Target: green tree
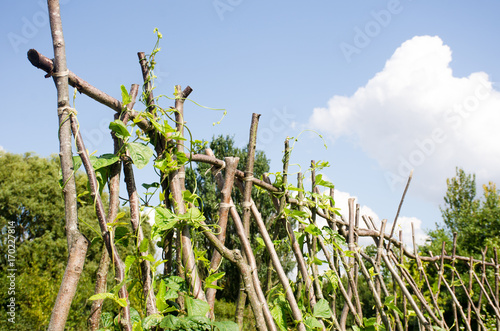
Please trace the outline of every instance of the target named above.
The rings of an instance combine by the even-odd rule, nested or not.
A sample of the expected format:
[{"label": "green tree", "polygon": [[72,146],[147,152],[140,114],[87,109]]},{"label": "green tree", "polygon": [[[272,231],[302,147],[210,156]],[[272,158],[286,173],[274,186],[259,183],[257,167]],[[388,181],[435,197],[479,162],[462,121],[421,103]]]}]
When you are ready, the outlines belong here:
[{"label": "green tree", "polygon": [[[0,316],[0,329],[11,329],[12,325],[7,322],[7,301],[11,296],[8,292],[7,251],[9,242],[8,231],[13,225],[15,232],[16,250],[13,255],[15,259],[16,286],[15,290],[16,308],[16,330],[46,330],[50,317],[50,313],[54,304],[65,268],[68,255],[64,219],[64,203],[60,184],[59,161],[54,157],[47,159],[28,153],[21,155],[0,152],[0,229],[2,236],[0,243],[3,253],[0,257],[0,298],[2,305]],[[85,236],[94,241],[88,252],[84,268],[66,325],[70,330],[85,330],[91,303],[87,300],[94,292],[95,275],[101,254],[102,240],[92,228],[98,229],[93,203],[87,188],[87,179],[83,173],[77,171],[76,175],[80,227]],[[114,311],[116,309],[111,302],[105,302],[105,309]],[[109,285],[113,284],[112,275],[109,276]]]},{"label": "green tree", "polygon": [[[456,254],[463,256],[473,256],[477,259],[481,259],[481,252],[488,246],[487,260],[493,256],[492,247],[500,247],[500,195],[494,183],[490,182],[483,186],[483,196],[477,197],[475,175],[466,173],[463,169],[457,168],[455,177],[447,179],[447,190],[444,200],[445,204],[441,208],[444,225],[436,225],[435,229],[428,232],[430,239],[427,244],[419,247],[420,252],[425,255],[430,251],[435,255],[440,255],[442,242],[446,242],[445,249],[448,255],[452,254],[453,233],[457,233],[457,241]],[[444,312],[444,316],[451,326],[453,319],[451,296],[445,291],[441,291],[440,304]],[[457,261],[455,266],[466,285],[469,281],[469,266],[465,263]],[[425,269],[432,285],[437,283],[438,275],[434,267]],[[457,291],[457,296],[463,307],[467,305],[467,298],[462,291]],[[473,292],[473,300],[477,300],[481,289],[474,283]],[[490,280],[494,279],[493,271],[488,269],[486,275]],[[446,278],[451,277],[451,269],[445,269]],[[473,324],[477,323],[473,320]]]},{"label": "green tree", "polygon": [[457,168],[455,177],[447,179],[447,191],[444,199],[445,203],[441,210],[444,226],[437,225],[436,229],[432,230],[428,233],[431,239],[430,249],[435,253],[440,254],[442,240],[447,242],[446,251],[451,253],[451,245],[454,231],[457,233],[457,239],[458,247],[457,254],[466,255],[471,254],[477,256],[485,246],[494,247],[499,247],[500,223],[500,196],[495,184],[491,182],[487,185],[483,185],[483,197],[476,197],[476,182],[474,174],[467,174],[463,169]]},{"label": "green tree", "polygon": [[[198,195],[203,199],[203,211],[208,223],[213,224],[217,223],[220,197],[220,191],[216,188],[216,184],[210,171],[210,166],[204,163],[200,163],[186,171],[187,187],[191,191],[196,189]],[[252,198],[263,217],[271,234],[275,233],[276,239],[282,239],[287,237],[285,227],[277,226],[275,220],[276,212],[269,194],[264,191],[254,187],[252,191]],[[244,171],[247,160],[247,148],[242,149],[235,146],[233,137],[221,135],[213,138],[209,145],[217,158],[222,159],[229,156],[239,157],[238,169]],[[217,292],[217,298],[233,302],[236,298],[239,290],[238,285],[239,273],[237,268],[225,259],[219,269],[227,274],[219,284],[224,289]],[[269,257],[259,242],[259,235],[255,222],[251,221],[250,232],[250,239],[256,259],[261,283],[265,288]],[[254,176],[258,178],[269,171],[269,161],[263,151],[257,151],[255,157]],[[278,252],[286,272],[292,271],[294,264],[290,249],[286,246],[288,241],[282,241],[285,243],[278,247]],[[240,243],[233,222],[229,221],[227,230],[226,245],[229,249],[240,248]],[[213,249],[206,239],[201,235],[195,240],[200,251],[204,250],[208,252],[206,259],[210,260]],[[240,205],[242,201],[242,194],[235,189],[232,196],[235,205],[240,215],[242,215],[242,209]],[[199,149],[198,153],[205,153]],[[277,278],[271,281],[276,282]]]}]

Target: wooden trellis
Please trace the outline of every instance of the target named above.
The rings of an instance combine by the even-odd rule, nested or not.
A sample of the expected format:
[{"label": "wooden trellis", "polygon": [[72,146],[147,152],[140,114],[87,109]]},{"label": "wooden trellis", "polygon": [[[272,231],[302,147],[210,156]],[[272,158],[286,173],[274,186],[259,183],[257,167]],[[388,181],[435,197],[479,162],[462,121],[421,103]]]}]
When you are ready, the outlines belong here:
[{"label": "wooden trellis", "polygon": [[[277,188],[265,177],[261,179],[254,177],[253,167],[259,115],[253,113],[248,148],[249,156],[245,171],[236,170],[239,159],[232,157],[217,160],[209,149],[203,155],[185,152],[181,141],[162,136],[152,124],[132,108],[140,86],[133,85],[129,93],[132,100],[126,107],[118,100],[101,91],[56,62],[32,49],[27,54],[32,65],[44,71],[58,82],[61,77],[67,77],[68,83],[80,92],[116,111],[115,117],[125,122],[134,120],[137,126],[150,138],[158,157],[168,153],[168,144],[174,144],[176,153],[184,153],[188,160],[210,164],[218,187],[222,193],[219,214],[220,233],[216,235],[202,222],[203,233],[215,248],[211,265],[218,266],[222,257],[238,265],[255,318],[257,330],[279,330],[271,312],[257,274],[256,260],[248,239],[249,222],[255,222],[268,252],[290,308],[290,313],[295,322],[291,327],[303,331],[308,329],[304,315],[297,302],[300,294],[285,273],[266,225],[251,196],[252,185],[269,191],[278,215],[288,231],[290,247],[296,260],[299,277],[295,285],[302,284],[312,310],[319,302],[329,302],[331,315],[317,319],[323,329],[345,330],[349,315],[360,329],[366,327],[359,291],[360,277],[363,277],[375,302],[377,322],[388,330],[412,330],[411,320],[422,330],[444,329],[489,330],[493,327],[500,331],[499,263],[496,248],[493,259],[487,260],[485,248],[481,259],[456,255],[456,235],[452,252],[446,252],[443,246],[440,256],[421,256],[413,239],[413,253],[406,248],[399,232],[399,240],[393,236],[404,193],[390,234],[386,233],[386,219],[377,228],[372,218],[360,214],[359,206],[350,198],[347,221],[343,219],[327,208],[319,208],[315,201],[306,200],[300,192],[295,197],[287,191],[289,146],[286,140],[282,184]],[[139,220],[139,201],[135,185],[131,159],[126,155],[112,167],[110,183],[110,209],[106,216],[99,194],[95,172],[90,162],[76,119],[76,113],[66,104],[58,103],[61,125],[70,124],[80,156],[87,172],[105,244],[103,258],[108,254],[115,265],[118,283],[123,281],[124,265],[116,249],[106,224],[115,217],[118,203],[119,181],[122,166],[128,193],[132,228],[137,235],[139,248],[143,236]],[[179,268],[180,276],[185,277],[194,298],[208,302],[213,310],[215,291],[212,287],[204,291],[192,248],[190,229],[187,225],[180,228],[177,237],[166,238],[168,260],[164,272],[171,272],[170,264],[175,258],[184,268]],[[298,243],[291,225],[283,214],[285,207],[299,209],[308,208],[312,213],[302,221],[315,225],[319,216],[327,221],[331,235],[305,233],[304,248]],[[185,169],[181,167],[173,172],[161,174],[162,189],[171,194],[165,194],[165,205],[180,216],[186,212],[182,194],[185,189]],[[153,275],[148,261],[141,261],[142,280],[147,315],[156,315],[158,311],[152,287]],[[314,263],[308,263],[319,251],[323,252],[331,271],[338,281],[336,289],[325,295],[319,271]],[[182,137],[185,123],[183,103],[192,91],[190,86],[183,90],[176,86],[175,110],[177,131]],[[229,250],[224,244],[225,229],[229,215],[235,225],[242,245],[239,250]],[[148,98],[148,112],[155,109],[153,94],[148,79],[149,71],[144,53],[138,53]],[[122,327],[128,330],[132,329],[126,290],[124,285],[119,293],[125,304],[122,313]],[[70,260],[83,251],[84,241],[80,237],[68,238]],[[376,248],[376,254],[370,257],[358,244],[360,237],[372,237]],[[243,215],[239,214],[231,198],[232,189],[239,189],[243,194]],[[57,315],[64,315],[56,305],[49,329],[58,330],[64,328],[64,320],[56,323]],[[445,320],[442,299],[451,297],[453,319]],[[93,310],[90,327],[97,329],[100,307],[98,303]],[[173,240],[181,241],[182,252],[172,252]],[[314,162],[312,162],[312,192],[320,192],[315,183]],[[429,271],[437,273],[437,286],[429,280]],[[121,147],[121,141],[115,137],[115,154]],[[342,309],[337,309],[336,302],[344,302]],[[467,275],[461,274],[458,270],[468,269]],[[300,173],[297,188],[302,188]],[[359,226],[362,219],[367,228]],[[96,292],[103,290],[97,283]],[[145,256],[148,251],[141,250],[140,254]],[[304,234],[304,226],[297,229]],[[344,240],[347,248],[339,244]]]}]

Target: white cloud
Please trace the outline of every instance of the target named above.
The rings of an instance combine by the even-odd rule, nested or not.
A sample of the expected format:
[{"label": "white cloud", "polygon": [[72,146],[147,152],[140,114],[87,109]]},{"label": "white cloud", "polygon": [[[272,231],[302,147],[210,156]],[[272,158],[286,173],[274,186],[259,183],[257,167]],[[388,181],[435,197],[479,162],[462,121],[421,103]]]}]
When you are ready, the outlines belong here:
[{"label": "white cloud", "polygon": [[333,138],[348,137],[361,146],[368,156],[376,159],[385,173],[388,185],[394,190],[403,186],[411,169],[415,169],[412,190],[433,201],[440,201],[446,189],[445,179],[454,175],[455,166],[463,167],[466,171],[476,173],[478,183],[491,181],[500,182],[500,131],[498,127],[500,120],[500,92],[494,89],[488,75],[483,72],[472,73],[467,77],[455,77],[449,65],[452,59],[452,52],[439,37],[421,36],[404,42],[386,63],[384,68],[351,96],[334,96],[325,108],[315,108],[308,124]]},{"label": "white cloud", "polygon": [[0,145],[0,152],[5,152],[5,148],[4,150],[3,146]]}]

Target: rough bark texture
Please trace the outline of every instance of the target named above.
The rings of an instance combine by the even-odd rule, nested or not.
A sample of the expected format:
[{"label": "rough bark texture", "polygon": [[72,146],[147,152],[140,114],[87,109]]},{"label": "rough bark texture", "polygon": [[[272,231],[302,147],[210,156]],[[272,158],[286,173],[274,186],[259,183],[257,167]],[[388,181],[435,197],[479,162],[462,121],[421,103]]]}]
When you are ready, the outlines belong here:
[{"label": "rough bark texture", "polygon": [[207,225],[202,222],[203,232],[206,237],[223,257],[236,264],[242,275],[245,291],[247,291],[248,296],[254,315],[257,330],[262,331],[268,330],[266,321],[263,314],[261,303],[258,298],[253,285],[250,267],[245,261],[239,250],[230,250],[224,246],[210,230]]},{"label": "rough bark texture", "polygon": [[[78,91],[88,96],[98,102],[112,109],[119,114],[123,110],[121,102],[98,89],[68,70],[68,82],[70,86],[77,88]],[[27,54],[29,60],[32,65],[48,73],[45,77],[56,76],[56,67],[52,60],[41,54],[34,49],[30,49]],[[143,119],[136,124],[145,132],[149,132],[153,128],[147,120]],[[137,115],[137,111],[130,111],[131,118],[135,118]]]},{"label": "rough bark texture", "polygon": [[57,111],[59,119],[59,138],[60,158],[63,180],[63,190],[65,205],[65,219],[69,256],[67,265],[51,316],[48,328],[50,330],[63,330],[66,322],[70,307],[76,291],[78,282],[85,262],[85,258],[88,247],[88,240],[80,233],[78,228],[77,207],[76,190],[73,167],[71,140],[71,130],[68,107],[69,106],[68,75],[66,61],[65,48],[59,4],[59,0],[47,0],[55,60],[53,75],[57,90]]},{"label": "rough bark texture", "polygon": [[[253,173],[257,136],[258,121],[261,114],[253,113],[251,123],[249,138],[247,163],[244,178],[245,184],[243,192],[243,224],[238,224],[237,220],[234,220],[240,240],[242,245],[244,256],[247,260],[250,267],[254,286],[254,290],[261,304],[266,323],[269,330],[275,331],[277,329],[270,311],[258,277],[255,259],[251,247],[249,239],[251,208],[253,202],[251,198]],[[236,318],[238,325],[243,326],[243,310],[248,292],[246,289],[244,293],[241,289],[237,303]]]},{"label": "rough bark texture", "polygon": [[[217,238],[221,243],[225,243],[226,232],[229,213],[231,206],[234,206],[231,196],[232,189],[234,182],[234,176],[236,168],[238,164],[239,158],[235,157],[226,157],[225,159],[226,167],[225,180],[222,179],[222,174],[215,169],[211,170],[216,178],[217,183],[224,184],[219,186],[221,189],[221,202],[219,210],[218,233]],[[222,260],[222,255],[214,248],[210,265],[210,272],[216,272],[218,269]],[[213,313],[216,293],[217,289],[215,288],[208,288],[206,292],[207,301],[209,304],[212,317],[214,317]],[[217,281],[213,281],[212,285],[217,285]]]},{"label": "rough bark texture", "polygon": [[[94,294],[105,293],[107,289],[107,278],[110,261],[110,258],[105,245],[103,245],[101,258],[98,269],[96,273],[96,282],[94,290]],[[100,318],[102,310],[103,299],[93,301],[91,306],[90,315],[88,319],[88,329],[94,331],[99,329]]]}]

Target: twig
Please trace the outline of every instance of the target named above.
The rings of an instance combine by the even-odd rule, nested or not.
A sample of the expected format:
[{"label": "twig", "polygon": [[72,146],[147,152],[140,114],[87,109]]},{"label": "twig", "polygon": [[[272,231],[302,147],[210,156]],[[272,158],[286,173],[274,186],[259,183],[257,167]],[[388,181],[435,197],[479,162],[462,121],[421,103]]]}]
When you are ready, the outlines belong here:
[{"label": "twig", "polygon": [[[412,170],[409,175],[408,180],[406,185],[401,199],[399,204],[398,208],[389,237],[392,238],[397,222],[402,205],[404,201],[405,196],[409,187],[412,178],[413,172],[413,170]],[[391,241],[389,241],[387,245],[387,250],[390,250]]]}]

